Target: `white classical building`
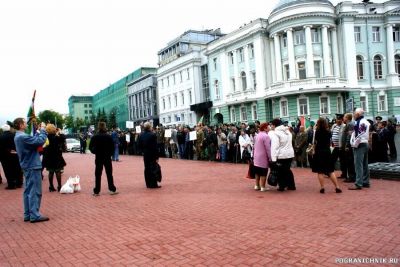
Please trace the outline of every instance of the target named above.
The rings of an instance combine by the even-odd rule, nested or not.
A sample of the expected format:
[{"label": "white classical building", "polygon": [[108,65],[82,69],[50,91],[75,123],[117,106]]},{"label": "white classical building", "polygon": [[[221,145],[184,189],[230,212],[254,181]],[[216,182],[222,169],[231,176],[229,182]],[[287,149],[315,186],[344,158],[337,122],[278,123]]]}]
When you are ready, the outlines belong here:
[{"label": "white classical building", "polygon": [[363,107],[366,112],[366,116],[371,118],[379,115],[385,118],[393,113],[400,117],[400,86],[399,81],[400,59],[400,1],[394,0],[381,3],[371,3],[367,1],[356,3],[346,1],[334,6],[329,0],[281,0],[267,19],[259,19],[251,21],[238,29],[208,44],[207,51],[210,82],[210,95],[213,106],[210,112],[214,122],[230,122],[258,120],[267,121],[275,116],[290,121],[303,116],[315,120],[319,117],[333,117],[337,113],[351,112],[355,107]]},{"label": "white classical building", "polygon": [[219,30],[214,31],[212,30],[199,31],[189,30],[177,38],[169,42],[167,46],[158,52],[159,59],[157,73],[159,112],[159,122],[165,126],[170,125],[188,125],[193,126],[197,123],[201,116],[207,117],[209,108],[212,103],[209,98],[208,87],[207,64],[207,58],[204,54],[204,49],[209,42],[221,36]]}]

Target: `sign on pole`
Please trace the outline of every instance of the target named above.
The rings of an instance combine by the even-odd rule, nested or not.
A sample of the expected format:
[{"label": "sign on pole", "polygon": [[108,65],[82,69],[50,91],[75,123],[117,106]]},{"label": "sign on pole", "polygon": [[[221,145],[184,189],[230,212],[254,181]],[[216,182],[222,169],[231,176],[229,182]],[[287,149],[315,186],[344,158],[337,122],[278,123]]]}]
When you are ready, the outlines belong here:
[{"label": "sign on pole", "polygon": [[130,129],[133,128],[134,128],[134,124],[133,121],[126,121],[126,128],[129,128],[127,129],[131,128]]}]

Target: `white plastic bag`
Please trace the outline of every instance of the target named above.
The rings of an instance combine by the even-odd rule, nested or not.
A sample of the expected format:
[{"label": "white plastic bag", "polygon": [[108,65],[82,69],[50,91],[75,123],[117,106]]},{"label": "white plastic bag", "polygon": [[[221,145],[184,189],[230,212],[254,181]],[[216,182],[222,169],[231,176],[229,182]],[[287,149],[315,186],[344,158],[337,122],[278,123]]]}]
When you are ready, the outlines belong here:
[{"label": "white plastic bag", "polygon": [[74,188],[71,182],[71,176],[61,188],[60,191],[61,194],[70,194],[74,193]]},{"label": "white plastic bag", "polygon": [[68,178],[71,179],[71,182],[74,189],[74,192],[82,190],[81,189],[80,182],[80,178],[77,174],[76,176],[72,178]]}]

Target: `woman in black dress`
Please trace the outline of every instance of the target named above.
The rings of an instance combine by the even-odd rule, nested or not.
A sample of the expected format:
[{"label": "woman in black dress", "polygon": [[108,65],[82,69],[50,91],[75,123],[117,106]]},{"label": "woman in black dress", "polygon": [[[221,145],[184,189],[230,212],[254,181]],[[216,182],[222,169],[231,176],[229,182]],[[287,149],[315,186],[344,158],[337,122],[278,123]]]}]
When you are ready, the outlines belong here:
[{"label": "woman in black dress", "polygon": [[46,169],[49,173],[49,191],[51,192],[56,191],[53,184],[54,173],[56,174],[57,184],[57,191],[60,191],[61,187],[61,175],[63,170],[66,165],[66,163],[62,155],[64,144],[66,138],[62,133],[60,129],[56,129],[54,125],[50,124],[47,124],[46,131],[48,134],[49,145],[46,147],[43,158],[42,164]]},{"label": "woman in black dress", "polygon": [[328,173],[331,180],[335,186],[336,193],[340,193],[342,192],[338,184],[336,176],[334,172],[334,166],[332,158],[331,160],[332,155],[330,150],[331,138],[331,131],[330,131],[326,121],[324,118],[320,118],[317,122],[315,129],[315,153],[313,157],[313,163],[312,172],[318,173],[318,178],[321,186],[320,193],[325,194],[324,183],[324,174]]}]

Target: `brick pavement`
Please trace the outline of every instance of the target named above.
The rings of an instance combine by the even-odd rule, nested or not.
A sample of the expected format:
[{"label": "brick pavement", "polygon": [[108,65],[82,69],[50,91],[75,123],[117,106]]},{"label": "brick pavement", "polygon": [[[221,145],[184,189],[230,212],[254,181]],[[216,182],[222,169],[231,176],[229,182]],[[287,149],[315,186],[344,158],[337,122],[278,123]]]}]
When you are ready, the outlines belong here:
[{"label": "brick pavement", "polygon": [[[371,181],[372,188],[359,191],[347,191],[348,185],[339,180],[344,194],[335,194],[333,185],[326,179],[326,194],[319,194],[319,186],[316,176],[308,169],[293,169],[298,191],[277,192],[275,188],[268,192],[253,191],[253,180],[246,179],[247,167],[243,165],[164,159],[160,160],[164,180],[161,189],[146,189],[144,183],[142,158],[135,156],[121,156],[122,162],[114,164],[115,183],[121,194],[112,196],[108,193],[105,175],[103,179],[103,187],[99,197],[92,196],[94,165],[94,156],[75,154],[64,155],[68,165],[63,176],[63,182],[68,176],[79,174],[81,178],[82,191],[71,195],[62,195],[55,192],[48,192],[48,182],[45,178],[41,214],[50,217],[50,222],[32,224],[23,222],[22,190],[6,191],[4,183],[0,187],[0,266],[337,266],[336,258],[400,258],[400,208],[398,197],[400,182],[375,179]],[[378,266],[396,266],[382,264]]]}]

